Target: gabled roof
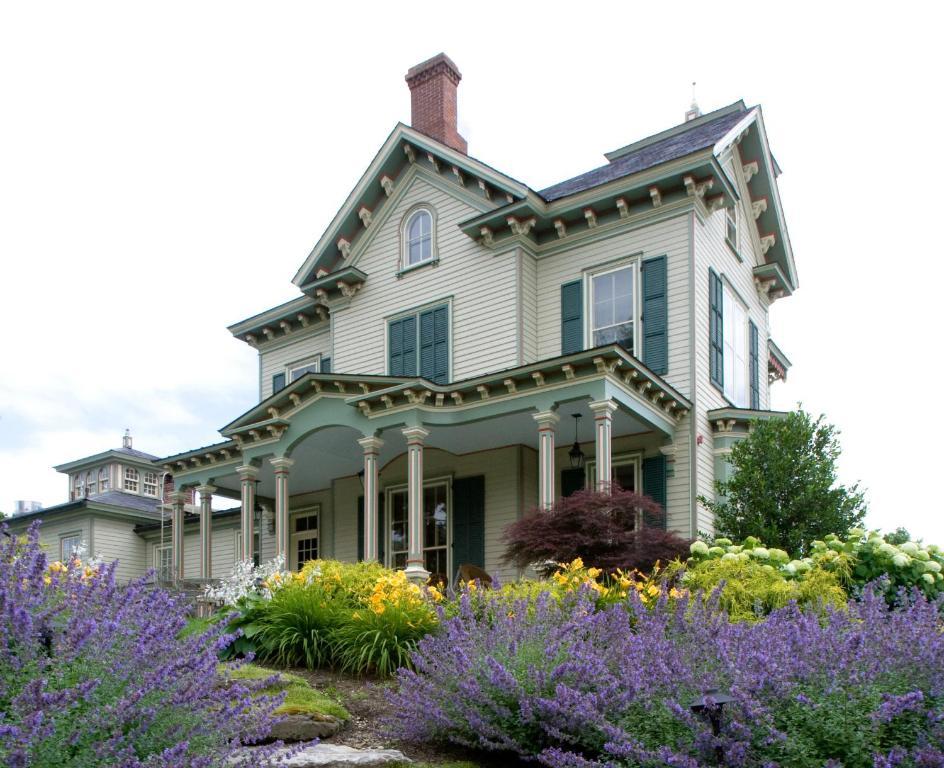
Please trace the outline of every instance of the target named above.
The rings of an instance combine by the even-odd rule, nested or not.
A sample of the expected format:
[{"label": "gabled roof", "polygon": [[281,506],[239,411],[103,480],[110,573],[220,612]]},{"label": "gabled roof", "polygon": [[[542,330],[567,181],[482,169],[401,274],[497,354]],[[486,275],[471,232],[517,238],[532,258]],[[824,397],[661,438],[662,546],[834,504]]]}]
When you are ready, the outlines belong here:
[{"label": "gabled roof", "polygon": [[95,464],[99,464],[110,459],[122,461],[129,461],[139,464],[151,464],[159,460],[159,457],[135,449],[122,447],[105,451],[101,453],[71,461],[54,467],[56,471],[68,473],[70,471]]},{"label": "gabled roof", "polygon": [[339,259],[345,259],[348,248],[353,245],[391,193],[399,175],[405,166],[428,157],[435,159],[434,167],[439,167],[455,179],[457,184],[488,201],[495,195],[495,206],[523,196],[530,192],[527,186],[475,159],[457,151],[399,122],[354,188],[326,230],[295,275],[292,282],[300,287],[314,279],[317,269],[322,268],[329,272],[335,271]]},{"label": "gabled roof", "polygon": [[608,164],[539,191],[540,196],[550,202],[656,166],[713,146],[726,135],[728,131],[742,119],[747,109],[742,100],[733,104],[606,154]]}]

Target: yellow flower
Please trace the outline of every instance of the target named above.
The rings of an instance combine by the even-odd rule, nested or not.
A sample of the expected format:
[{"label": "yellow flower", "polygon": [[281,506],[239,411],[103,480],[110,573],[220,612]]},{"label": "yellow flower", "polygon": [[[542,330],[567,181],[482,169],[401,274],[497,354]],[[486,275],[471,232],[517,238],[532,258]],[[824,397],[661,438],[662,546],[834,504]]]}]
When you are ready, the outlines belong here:
[{"label": "yellow flower", "polygon": [[598,578],[602,572],[600,568],[590,568],[587,572],[588,576],[593,579]]},{"label": "yellow flower", "polygon": [[47,586],[49,586],[52,582],[52,578],[48,575],[44,575],[43,579],[43,583]]}]

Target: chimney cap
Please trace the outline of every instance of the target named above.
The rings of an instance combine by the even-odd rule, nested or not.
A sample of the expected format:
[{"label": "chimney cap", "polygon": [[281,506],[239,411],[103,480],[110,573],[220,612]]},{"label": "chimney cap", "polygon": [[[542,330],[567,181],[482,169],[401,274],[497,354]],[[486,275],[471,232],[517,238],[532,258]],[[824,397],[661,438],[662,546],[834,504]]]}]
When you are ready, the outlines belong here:
[{"label": "chimney cap", "polygon": [[410,68],[406,74],[405,79],[411,89],[435,74],[443,73],[457,85],[462,77],[456,65],[446,54],[442,52]]}]

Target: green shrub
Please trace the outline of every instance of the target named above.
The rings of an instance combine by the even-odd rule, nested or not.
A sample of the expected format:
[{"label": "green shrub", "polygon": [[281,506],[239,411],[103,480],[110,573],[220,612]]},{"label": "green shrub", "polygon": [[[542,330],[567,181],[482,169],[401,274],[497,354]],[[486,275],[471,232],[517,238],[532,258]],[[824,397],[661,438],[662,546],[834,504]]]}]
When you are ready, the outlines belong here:
[{"label": "green shrub", "polygon": [[408,582],[403,572],[387,569],[376,563],[342,563],[338,561],[318,560],[308,562],[298,574],[274,574],[263,586],[262,594],[243,597],[238,607],[238,616],[231,621],[230,628],[242,630],[238,648],[253,650],[261,660],[273,662],[283,666],[336,667],[355,674],[369,673],[392,675],[399,667],[410,665],[410,655],[419,639],[436,629],[438,616],[433,604],[443,598],[434,587],[421,588]]},{"label": "green shrub", "polygon": [[788,578],[770,564],[762,564],[754,559],[710,559],[684,566],[679,563],[674,570],[669,568],[670,575],[678,575],[681,586],[692,592],[718,593],[719,604],[732,621],[754,621],[795,601],[801,606],[842,605],[846,602],[846,594],[841,585],[837,574],[819,567],[811,568],[803,579]]}]

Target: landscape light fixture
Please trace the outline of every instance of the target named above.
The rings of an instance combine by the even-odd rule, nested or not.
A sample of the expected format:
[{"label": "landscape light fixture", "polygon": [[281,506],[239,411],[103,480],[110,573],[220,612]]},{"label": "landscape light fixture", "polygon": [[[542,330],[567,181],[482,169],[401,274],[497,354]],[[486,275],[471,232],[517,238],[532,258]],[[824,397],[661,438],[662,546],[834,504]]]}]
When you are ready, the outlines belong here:
[{"label": "landscape light fixture", "polygon": [[[734,697],[722,692],[715,688],[707,688],[703,695],[694,700],[690,705],[691,711],[697,715],[706,717],[711,725],[712,733],[716,740],[720,736],[721,728],[723,707],[727,704],[734,701]],[[725,765],[724,749],[718,744],[715,749],[718,765]]]}]

